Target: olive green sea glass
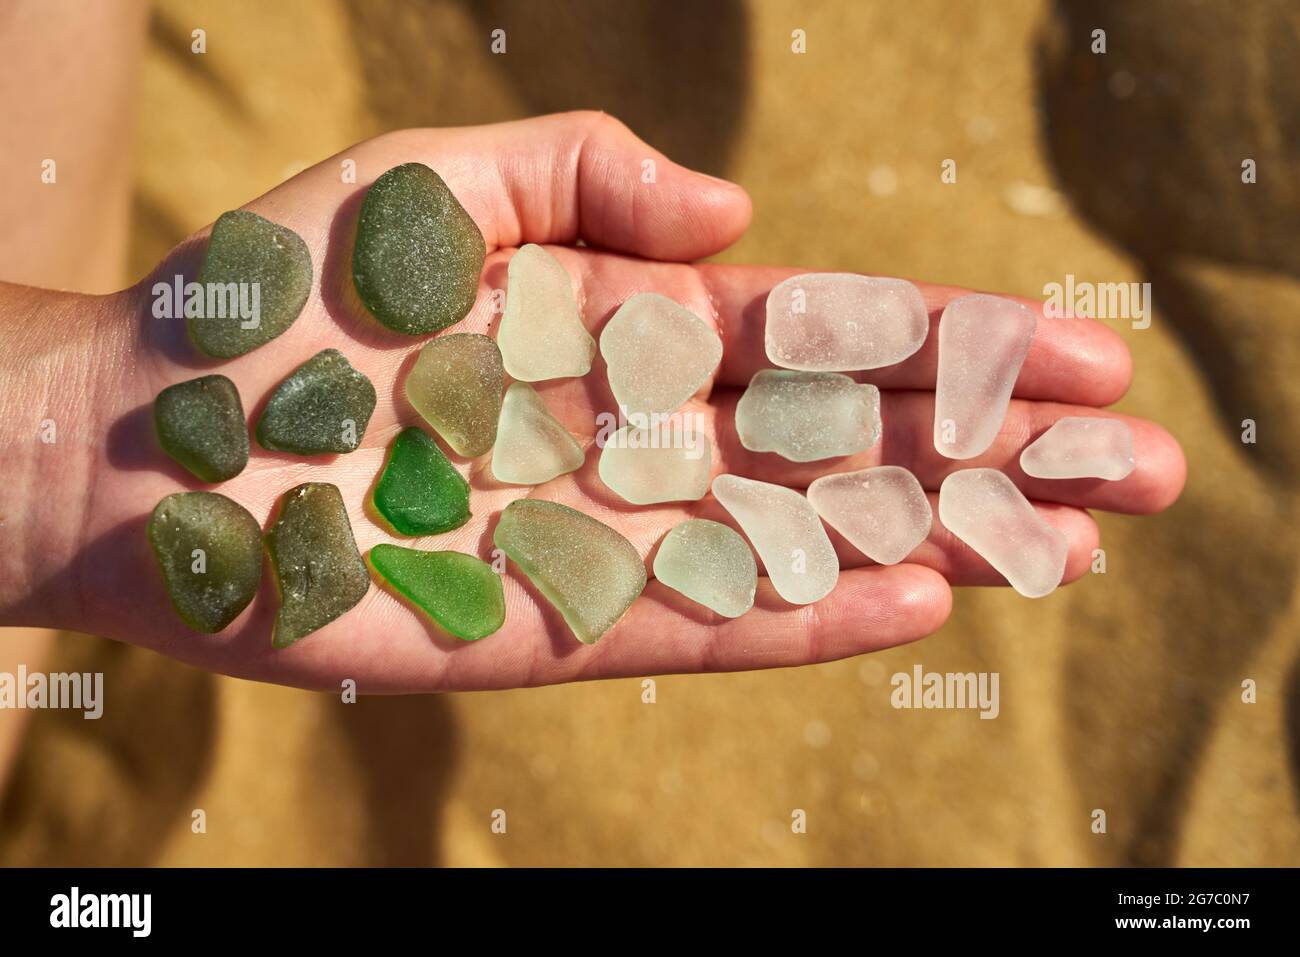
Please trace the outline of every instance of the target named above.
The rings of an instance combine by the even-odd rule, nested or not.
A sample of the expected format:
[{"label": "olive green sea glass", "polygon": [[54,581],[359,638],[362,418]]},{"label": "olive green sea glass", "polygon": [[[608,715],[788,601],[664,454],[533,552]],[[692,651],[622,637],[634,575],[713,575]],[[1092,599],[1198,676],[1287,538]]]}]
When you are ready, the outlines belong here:
[{"label": "olive green sea glass", "polygon": [[[197,281],[204,293],[202,315],[193,315],[189,302],[186,309],[187,325],[192,342],[205,354],[223,359],[243,355],[285,332],[301,313],[312,284],[312,263],[307,246],[295,232],[248,211],[237,210],[223,213],[214,224]],[[239,302],[238,310],[229,307]]]},{"label": "olive green sea glass", "polygon": [[249,453],[248,431],[239,394],[232,381],[223,375],[208,375],[169,386],[160,392],[154,401],[154,418],[156,435],[165,452],[201,480],[211,483],[227,480],[240,473],[247,464]]},{"label": "olive green sea glass", "polygon": [[488,564],[473,556],[453,551],[422,551],[389,544],[380,544],[371,549],[368,556],[371,566],[383,581],[416,605],[447,632],[458,638],[469,641],[480,639],[498,630],[505,621],[505,600],[501,579]]},{"label": "olive green sea glass", "polygon": [[631,543],[614,529],[576,510],[557,503],[522,498],[508,505],[502,515],[494,533],[494,544],[516,563],[563,617],[579,642],[593,644],[616,624],[646,586],[647,577],[643,561]]},{"label": "olive green sea glass", "polygon": [[339,489],[328,483],[303,483],[282,495],[277,517],[266,534],[265,543],[276,577],[281,603],[273,628],[273,647],[283,648],[328,624],[359,603],[369,589],[370,575],[357,547]]},{"label": "olive green sea glass", "polygon": [[370,380],[355,369],[341,353],[333,349],[325,349],[299,367],[277,386],[256,426],[257,440],[265,449],[307,455],[351,452],[359,446],[376,404],[376,392]]},{"label": "olive green sea glass", "polygon": [[172,603],[179,617],[190,627],[205,634],[219,632],[232,622],[255,596],[261,577],[262,559],[261,531],[258,522],[245,508],[225,496],[211,492],[187,492],[168,495],[157,504],[148,523],[147,533]]},{"label": "olive green sea glass", "polygon": [[385,327],[414,336],[432,333],[460,321],[474,305],[486,251],[483,237],[474,221],[436,172],[420,163],[406,163],[383,173],[367,191],[359,214],[352,257],[352,273],[357,294],[368,311]]},{"label": "olive green sea glass", "polygon": [[414,536],[442,533],[463,525],[470,517],[468,483],[457,471],[432,437],[418,427],[408,427],[397,436],[392,445],[388,460],[374,489],[372,501],[376,511],[400,534]]},{"label": "olive green sea glass", "polygon": [[495,342],[487,336],[476,334],[449,334],[433,339],[424,346],[405,383],[405,393],[414,408],[442,437],[457,454],[473,458],[489,452],[495,441],[504,385],[504,372],[501,354]]}]

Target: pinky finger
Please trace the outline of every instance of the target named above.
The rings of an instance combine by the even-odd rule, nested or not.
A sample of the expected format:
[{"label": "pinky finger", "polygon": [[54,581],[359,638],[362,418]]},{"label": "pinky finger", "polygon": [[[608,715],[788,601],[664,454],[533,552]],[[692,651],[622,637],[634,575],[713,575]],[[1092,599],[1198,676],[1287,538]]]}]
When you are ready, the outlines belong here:
[{"label": "pinky finger", "polygon": [[938,630],[951,610],[951,591],[942,576],[929,568],[911,565],[875,566],[844,570],[830,595],[811,605],[793,607],[778,596],[767,578],[760,579],[754,608],[739,618],[727,619],[691,601],[658,581],[652,581],[615,631],[602,641],[601,653],[587,659],[579,673],[555,679],[565,680],[672,673],[721,672],[805,665],[836,660],[917,640]]}]

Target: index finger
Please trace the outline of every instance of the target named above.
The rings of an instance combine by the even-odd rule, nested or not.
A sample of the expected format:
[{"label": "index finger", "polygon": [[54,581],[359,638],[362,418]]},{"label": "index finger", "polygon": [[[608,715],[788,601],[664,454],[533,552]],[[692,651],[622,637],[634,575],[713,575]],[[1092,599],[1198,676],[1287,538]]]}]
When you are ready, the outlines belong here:
[{"label": "index finger", "polygon": [[[1091,318],[1054,318],[1044,315],[1042,301],[1011,297],[1034,311],[1040,317],[1031,345],[1013,391],[1015,397],[1101,407],[1121,399],[1131,382],[1132,362],[1127,345],[1117,333]],[[704,264],[698,267],[715,309],[726,350],[717,382],[743,388],[757,371],[774,366],[765,354],[766,295],[774,285],[804,270],[775,267]],[[939,318],[948,302],[973,290],[917,282],[930,317],[930,330],[920,350],[898,365],[852,374],[855,379],[885,388],[934,390],[937,364]]]}]

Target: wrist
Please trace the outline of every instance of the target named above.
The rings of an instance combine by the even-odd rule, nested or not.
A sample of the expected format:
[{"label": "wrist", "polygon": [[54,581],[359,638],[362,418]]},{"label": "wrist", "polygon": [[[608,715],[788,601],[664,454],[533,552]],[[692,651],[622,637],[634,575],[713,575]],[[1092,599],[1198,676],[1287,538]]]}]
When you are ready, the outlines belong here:
[{"label": "wrist", "polygon": [[0,447],[0,461],[6,463],[0,489],[0,624],[74,628],[84,619],[78,559],[92,532],[97,480],[105,473],[105,437],[120,409],[117,401],[125,314],[129,311],[130,293],[94,296],[0,284]]}]

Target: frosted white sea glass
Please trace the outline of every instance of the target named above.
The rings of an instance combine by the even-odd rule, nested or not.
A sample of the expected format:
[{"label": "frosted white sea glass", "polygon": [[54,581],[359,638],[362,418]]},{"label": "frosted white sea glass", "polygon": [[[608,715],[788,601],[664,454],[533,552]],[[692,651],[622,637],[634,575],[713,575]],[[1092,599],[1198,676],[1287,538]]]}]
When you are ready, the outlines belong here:
[{"label": "frosted white sea glass", "polygon": [[932,510],[921,484],[909,470],[897,466],[882,466],[858,471],[827,475],[814,480],[808,488],[807,497],[822,518],[869,558],[880,564],[896,564],[905,558],[928,537],[932,524]]},{"label": "frosted white sea glass", "polygon": [[1021,453],[1020,463],[1022,470],[1032,477],[1050,479],[1096,478],[1116,481],[1127,477],[1135,468],[1132,434],[1127,424],[1120,420],[1096,417],[1062,417]]},{"label": "frosted white sea glass", "polygon": [[839,574],[838,558],[820,519],[805,496],[786,487],[725,474],[714,479],[712,490],[715,497],[740,525],[764,564],[767,575],[780,596],[793,604],[809,604],[822,598],[833,589]]},{"label": "frosted white sea glass", "polygon": [[607,365],[609,383],[615,399],[630,414],[673,413],[703,386],[721,361],[722,343],[716,332],[702,319],[667,297],[651,293],[639,293],[625,301],[605,326],[600,339],[600,351]]},{"label": "frosted white sea glass", "polygon": [[660,545],[653,566],[655,579],[723,616],[734,618],[747,612],[753,606],[757,581],[756,562],[748,545],[741,536],[728,526],[710,520],[690,519],[674,527]]},{"label": "frosted white sea glass", "polygon": [[511,259],[507,268],[507,291],[505,308],[497,335],[497,342],[505,369],[513,379],[527,382],[582,376],[589,372],[596,349],[595,341],[583,325],[568,273],[558,260],[538,245],[528,244],[519,249]]},{"label": "frosted white sea glass", "polygon": [[735,418],[737,432],[742,444],[751,451],[774,452],[792,461],[805,462],[860,452],[874,444],[881,434],[879,390],[874,385],[860,384],[841,374],[776,370],[762,370],[755,374],[736,407]]},{"label": "frosted white sea glass", "polygon": [[1068,543],[1064,535],[1041,518],[1009,477],[995,469],[979,468],[955,471],[945,479],[940,488],[939,515],[942,524],[1003,575],[1017,592],[1031,598],[1043,597],[1055,589],[1062,580],[1068,551]]},{"label": "frosted white sea glass", "polygon": [[571,434],[550,414],[541,398],[530,385],[516,381],[507,390],[502,404],[491,462],[492,473],[498,481],[523,485],[537,485],[581,467],[586,455]]},{"label": "frosted white sea glass", "polygon": [[906,280],[838,273],[817,273],[794,276],[776,285],[769,294],[766,307],[765,345],[768,358],[776,365],[795,370],[833,372],[872,369],[896,364],[916,352],[924,342],[929,328],[928,312],[918,287]]},{"label": "frosted white sea glass", "polygon": [[935,450],[952,459],[971,459],[987,450],[1002,427],[1014,385],[1031,342],[1037,319],[1028,308],[1010,299],[977,293],[953,299],[945,309],[939,324],[934,429]]}]

